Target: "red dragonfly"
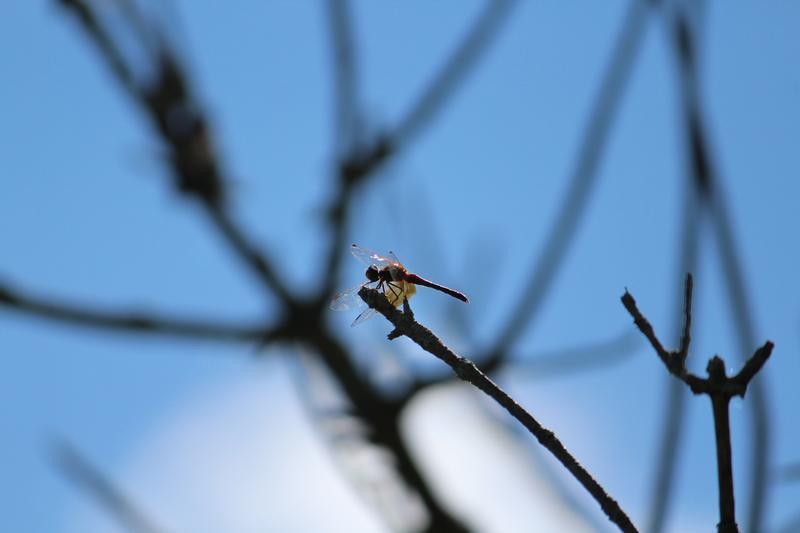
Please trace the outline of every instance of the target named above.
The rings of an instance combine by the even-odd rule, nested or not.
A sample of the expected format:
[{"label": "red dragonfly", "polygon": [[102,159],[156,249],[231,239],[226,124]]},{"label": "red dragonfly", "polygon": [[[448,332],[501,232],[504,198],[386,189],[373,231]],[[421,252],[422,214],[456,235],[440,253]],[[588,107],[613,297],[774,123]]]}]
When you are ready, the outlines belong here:
[{"label": "red dragonfly", "polygon": [[[403,304],[404,300],[411,297],[416,291],[416,284],[437,290],[467,303],[468,299],[465,295],[453,289],[434,283],[408,271],[391,251],[385,257],[352,243],[350,252],[367,266],[365,273],[367,281],[348,290],[335,295],[330,304],[332,310],[346,310],[362,308],[366,306],[365,302],[357,295],[362,286],[378,290],[384,294],[390,303],[398,307]],[[358,315],[351,326],[355,326],[367,320],[377,312],[373,308],[368,308]]]}]

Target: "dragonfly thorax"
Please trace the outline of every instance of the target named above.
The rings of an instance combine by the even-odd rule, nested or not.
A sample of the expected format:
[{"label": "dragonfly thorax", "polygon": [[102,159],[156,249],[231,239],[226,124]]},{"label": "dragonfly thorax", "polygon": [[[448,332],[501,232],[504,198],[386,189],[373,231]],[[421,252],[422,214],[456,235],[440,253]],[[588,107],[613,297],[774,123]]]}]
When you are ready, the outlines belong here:
[{"label": "dragonfly thorax", "polygon": [[401,266],[393,265],[384,267],[379,269],[376,265],[371,265],[365,270],[365,275],[369,282],[381,281],[384,282],[400,281],[405,279],[405,269]]}]

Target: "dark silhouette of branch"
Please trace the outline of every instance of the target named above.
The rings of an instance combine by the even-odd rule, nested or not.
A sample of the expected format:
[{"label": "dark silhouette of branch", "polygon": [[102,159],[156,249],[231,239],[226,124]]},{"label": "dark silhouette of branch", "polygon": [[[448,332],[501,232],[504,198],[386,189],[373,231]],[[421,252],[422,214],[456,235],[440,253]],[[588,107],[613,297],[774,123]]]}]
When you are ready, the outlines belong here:
[{"label": "dark silhouette of branch", "polygon": [[[744,355],[754,349],[756,342],[755,328],[735,236],[724,196],[723,184],[715,165],[703,117],[698,74],[696,37],[688,17],[687,6],[679,6],[672,17],[667,19],[680,69],[681,79],[680,83],[687,140],[695,183],[701,198],[710,214],[721,258],[722,265],[735,323],[740,353]],[[749,404],[752,408],[754,430],[748,433],[753,440],[751,466],[749,514],[746,531],[762,531],[768,486],[767,479],[771,432],[771,425],[766,391],[759,380],[753,385]]]},{"label": "dark silhouette of branch", "polygon": [[685,365],[690,341],[691,309],[693,284],[691,273],[686,277],[684,333],[678,350],[667,351],[657,337],[650,323],[639,310],[633,297],[627,290],[621,298],[622,303],[633,318],[637,327],[647,339],[670,373],[685,383],[694,394],[706,394],[711,399],[714,418],[717,456],[720,519],[717,530],[721,533],[738,533],[739,529],[736,523],[729,421],[729,401],[734,396],[744,397],[751,379],[758,373],[772,353],[774,344],[769,340],[749,358],[739,372],[731,378],[726,375],[724,362],[718,355],[711,358],[707,366],[708,378],[701,378],[688,371]]},{"label": "dark silhouette of branch", "polygon": [[75,447],[65,440],[59,439],[52,444],[52,458],[57,468],[64,476],[72,481],[105,510],[126,530],[132,533],[163,533],[163,529],[154,525],[153,521],[134,505],[128,496],[107,477],[87,460]]},{"label": "dark silhouette of branch", "polygon": [[631,0],[609,62],[592,105],[586,127],[583,132],[566,194],[542,250],[529,271],[534,274],[521,292],[519,302],[512,308],[509,320],[501,329],[494,344],[489,350],[486,357],[480,359],[481,368],[489,372],[497,368],[507,354],[509,348],[535,319],[573,240],[586,208],[590,193],[597,177],[597,171],[603,151],[636,55],[645,32],[649,6],[646,0]]},{"label": "dark silhouette of branch", "polygon": [[577,460],[568,451],[558,439],[553,432],[543,427],[539,422],[482,372],[477,367],[473,362],[452,352],[427,328],[415,321],[407,299],[404,300],[404,312],[399,311],[377,290],[362,287],[358,295],[371,307],[375,309],[394,325],[394,329],[387,335],[390,341],[404,335],[449,366],[459,378],[470,383],[492,398],[516,419],[549,451],[553,454],[598,503],[607,517],[623,531],[630,532],[637,531],[627,515],[619,505]]},{"label": "dark silhouette of branch", "polygon": [[55,321],[93,328],[179,337],[190,339],[247,342],[268,341],[274,336],[274,330],[261,326],[252,326],[230,325],[215,321],[204,321],[163,315],[93,309],[82,305],[41,298],[16,290],[0,283],[0,306],[37,317]]}]

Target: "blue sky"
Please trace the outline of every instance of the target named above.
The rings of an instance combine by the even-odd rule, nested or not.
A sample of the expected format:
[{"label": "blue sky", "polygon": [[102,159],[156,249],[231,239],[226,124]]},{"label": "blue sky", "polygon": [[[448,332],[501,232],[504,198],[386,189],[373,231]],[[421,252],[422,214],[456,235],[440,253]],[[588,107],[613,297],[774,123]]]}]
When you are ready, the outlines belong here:
[{"label": "blue sky", "polygon": [[[262,317],[273,310],[196,209],[172,192],[148,126],[114,83],[73,20],[49,2],[6,2],[0,9],[3,120],[0,126],[0,280],[35,292],[95,304],[237,320]],[[627,2],[519,2],[496,42],[434,123],[360,195],[350,240],[378,250],[392,249],[415,271],[465,291],[473,300],[466,313],[476,344],[490,341],[528,277],[560,203],[590,106]],[[101,334],[33,320],[0,308],[0,423],[4,429],[0,499],[6,503],[0,529],[12,531],[79,531],[93,508],[48,463],[45,445],[54,434],[67,436],[108,472],[136,484],[157,478],[132,469],[160,463],[147,455],[174,419],[205,409],[204,395],[248,380],[263,367],[285,373],[290,353],[255,361],[249,347]],[[235,181],[233,202],[242,220],[299,291],[316,283],[325,235],[319,212],[331,190],[330,167],[333,157],[329,38],[322,2],[247,2],[232,7],[212,2],[177,2],[170,25],[212,118],[221,157]],[[772,338],[777,347],[763,374],[775,429],[773,467],[799,462],[800,289],[797,241],[800,157],[798,3],[710,2],[703,16],[701,67],[704,111],[738,242],[759,343]],[[676,69],[663,21],[651,16],[583,223],[535,324],[514,349],[521,357],[605,339],[633,327],[618,299],[626,286],[665,338],[680,285],[677,249],[685,166]],[[639,522],[643,524],[667,377],[658,360],[641,344],[633,357],[602,371],[546,380],[524,379],[512,372],[502,378],[544,425],[553,428]],[[354,3],[365,128],[373,132],[398,122],[481,8],[481,2]],[[673,516],[690,515],[706,530],[716,522],[713,434],[707,399],[691,398]],[[694,369],[718,352],[736,369],[740,355],[716,246],[705,228],[696,278]],[[748,420],[740,401],[732,410],[736,483],[740,515],[746,511]],[[769,506],[769,525],[778,525],[799,512],[800,484],[776,484]],[[382,348],[386,325],[379,320],[350,331],[351,316],[332,316],[346,341]],[[445,336],[452,332],[439,294],[415,297],[417,318]],[[361,268],[348,258],[341,285],[357,284]],[[288,387],[276,386],[275,402],[296,402]],[[475,348],[459,338],[444,338],[469,357]],[[684,531],[678,517],[668,527]],[[404,356],[425,360],[406,347]],[[221,433],[228,415],[218,414]]]}]

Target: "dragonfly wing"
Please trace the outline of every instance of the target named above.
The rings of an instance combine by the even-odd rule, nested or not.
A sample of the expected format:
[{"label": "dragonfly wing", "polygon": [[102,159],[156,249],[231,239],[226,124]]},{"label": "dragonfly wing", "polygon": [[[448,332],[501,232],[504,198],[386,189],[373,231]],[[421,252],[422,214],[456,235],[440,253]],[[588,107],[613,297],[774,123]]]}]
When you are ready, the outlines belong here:
[{"label": "dragonfly wing", "polygon": [[365,308],[366,304],[358,294],[359,290],[365,286],[372,289],[378,288],[381,282],[368,282],[356,286],[340,293],[336,293],[333,297],[330,303],[330,309],[338,311],[342,311]]},{"label": "dragonfly wing", "polygon": [[351,251],[352,255],[368,266],[375,265],[381,268],[392,265],[395,261],[389,258],[382,256],[376,252],[359,246],[355,244],[351,244]]},{"label": "dragonfly wing", "polygon": [[360,285],[339,293],[335,294],[330,303],[330,309],[337,311],[343,311],[360,308],[366,305],[358,295],[358,291],[361,287]]},{"label": "dragonfly wing", "polygon": [[368,308],[358,315],[354,321],[352,322],[351,327],[357,326],[372,317],[376,314],[376,309]]}]

